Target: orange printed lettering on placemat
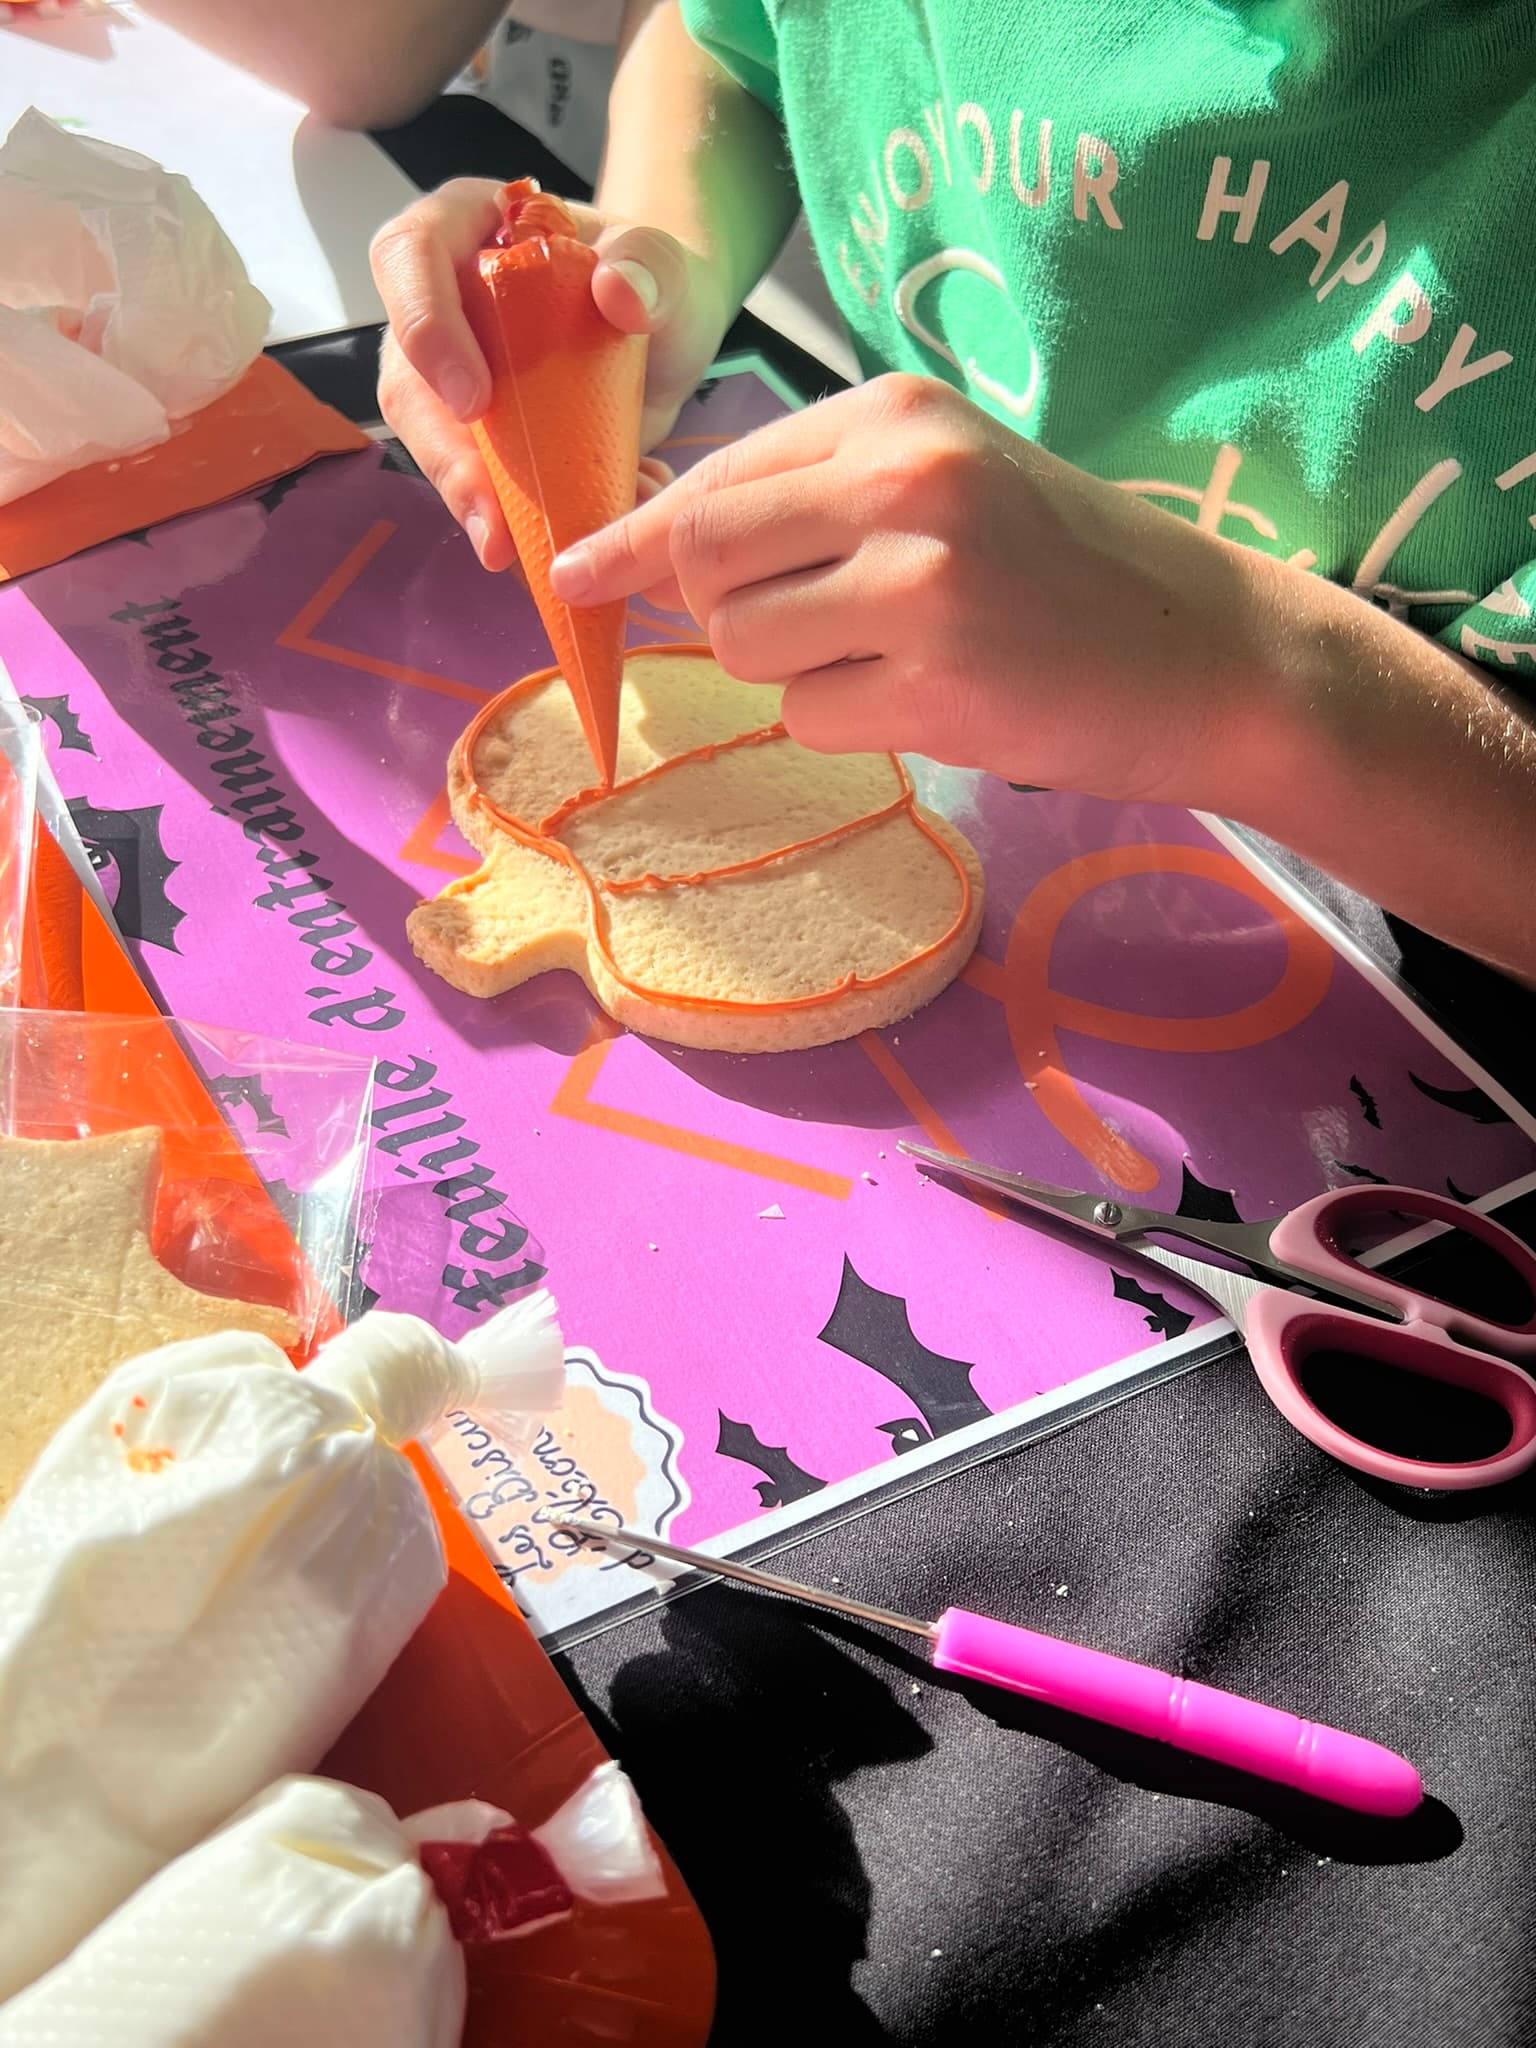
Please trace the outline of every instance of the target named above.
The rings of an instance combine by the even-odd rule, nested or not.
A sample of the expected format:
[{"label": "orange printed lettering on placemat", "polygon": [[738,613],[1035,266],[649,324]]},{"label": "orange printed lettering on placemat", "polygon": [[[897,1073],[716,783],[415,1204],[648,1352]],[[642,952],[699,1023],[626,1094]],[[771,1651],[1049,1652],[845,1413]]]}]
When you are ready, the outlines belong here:
[{"label": "orange printed lettering on placemat", "polygon": [[369,529],[281,631],[276,638],[277,646],[343,665],[384,680],[475,704],[483,703],[490,693],[477,686],[315,637],[317,628],[399,529],[390,521],[378,521]]},{"label": "orange printed lettering on placemat", "polygon": [[849,1178],[684,1127],[592,1100],[591,1091],[621,1027],[601,1013],[594,1018],[586,1043],[570,1064],[549,1106],[554,1114],[703,1160],[835,1199],[847,1200],[853,1189]]},{"label": "orange printed lettering on placemat", "polygon": [[439,847],[438,842],[452,824],[449,796],[445,786],[438,793],[400,848],[400,858],[414,865],[431,867],[455,876],[473,874],[478,863],[472,857]]},{"label": "orange printed lettering on placemat", "polygon": [[[1022,905],[1011,932],[999,992],[994,964],[974,962],[968,978],[986,994],[1002,995],[1013,1052],[1022,1076],[1046,1118],[1095,1170],[1126,1190],[1146,1193],[1159,1179],[1158,1167],[1106,1124],[1087,1102],[1066,1068],[1058,1037],[1065,1030],[1112,1044],[1167,1053],[1231,1052],[1277,1039],[1311,1014],[1328,990],[1334,957],[1328,942],[1236,858],[1217,849],[1170,845],[1146,845],[1104,849],[1067,862],[1042,880]],[[1051,986],[1050,967],[1055,938],[1066,915],[1085,895],[1110,881],[1149,874],[1181,874],[1227,887],[1271,914],[1286,943],[1286,963],[1275,986],[1259,999],[1236,1010],[1207,1017],[1162,1017],[1108,1007],[1060,992]]]}]

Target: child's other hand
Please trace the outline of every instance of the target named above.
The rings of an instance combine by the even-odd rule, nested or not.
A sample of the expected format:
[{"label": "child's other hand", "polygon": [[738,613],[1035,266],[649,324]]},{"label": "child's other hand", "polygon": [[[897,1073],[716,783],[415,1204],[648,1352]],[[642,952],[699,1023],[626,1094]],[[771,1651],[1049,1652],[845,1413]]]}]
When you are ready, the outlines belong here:
[{"label": "child's other hand", "polygon": [[[497,181],[462,178],[423,197],[378,232],[370,251],[372,268],[389,320],[378,379],[381,414],[437,489],[488,569],[506,569],[516,559],[511,539],[468,425],[484,408],[489,398],[489,372],[463,312],[459,279],[491,238],[500,220]],[[593,276],[593,297],[600,311],[617,329],[650,334],[642,447],[647,450],[669,432],[678,410],[708,369],[720,332],[703,268],[671,235],[606,219],[591,208],[572,203],[569,210],[602,259]],[[671,477],[666,465],[649,456],[642,462],[638,493],[642,500]]]},{"label": "child's other hand", "polygon": [[893,374],[784,419],[711,456],[631,514],[559,559],[553,573],[558,594],[579,605],[649,590],[664,604],[687,605],[725,668],[745,681],[786,683],[782,717],[794,738],[819,751],[905,750],[1023,781],[1104,796],[1216,804],[1228,768],[1259,742],[1243,722],[1264,705],[1271,584],[1289,572],[1043,453],[939,382]]}]

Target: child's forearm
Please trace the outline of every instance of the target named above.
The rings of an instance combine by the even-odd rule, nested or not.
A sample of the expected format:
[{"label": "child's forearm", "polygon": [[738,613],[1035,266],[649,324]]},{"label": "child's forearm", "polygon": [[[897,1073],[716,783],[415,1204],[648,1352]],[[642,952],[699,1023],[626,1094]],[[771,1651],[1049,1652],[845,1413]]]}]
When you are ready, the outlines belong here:
[{"label": "child's forearm", "polygon": [[601,211],[668,231],[703,261],[702,282],[715,300],[710,313],[722,335],[782,244],[799,204],[781,133],[772,115],[689,38],[674,0],[630,0],[623,52],[610,101],[608,141],[595,199]]},{"label": "child's forearm", "polygon": [[145,12],[301,101],[322,119],[347,128],[382,128],[409,120],[469,60],[495,26],[505,0],[465,0],[448,7],[435,0],[275,0],[252,6],[249,0],[142,0]]},{"label": "child's forearm", "polygon": [[1254,678],[1257,710],[1246,760],[1211,764],[1212,806],[1265,833],[1398,915],[1527,982],[1536,982],[1536,708],[1490,675],[1342,589],[1254,555],[1249,558],[1254,599],[1275,653],[1274,688]]}]

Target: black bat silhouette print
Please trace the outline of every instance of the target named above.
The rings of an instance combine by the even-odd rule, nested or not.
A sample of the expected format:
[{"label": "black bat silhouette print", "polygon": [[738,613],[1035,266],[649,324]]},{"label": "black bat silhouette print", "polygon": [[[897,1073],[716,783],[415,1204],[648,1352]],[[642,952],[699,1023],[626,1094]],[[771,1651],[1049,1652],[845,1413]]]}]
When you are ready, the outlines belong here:
[{"label": "black bat silhouette print", "polygon": [[764,1445],[750,1425],[738,1422],[719,1411],[719,1429],[716,1453],[761,1471],[766,1477],[754,1485],[764,1510],[781,1507],[824,1488],[826,1481],[807,1472],[791,1459],[785,1447]]},{"label": "black bat silhouette print", "polygon": [[[860,1277],[845,1254],[838,1295],[831,1316],[819,1335],[820,1340],[864,1365],[897,1387],[918,1411],[932,1437],[988,1418],[991,1413],[970,1383],[974,1365],[938,1354],[921,1343],[912,1331],[905,1299],[872,1287]],[[897,1439],[901,1423],[881,1426],[899,1450],[913,1447]]]},{"label": "black bat silhouette print", "polygon": [[1144,1311],[1144,1319],[1148,1329],[1169,1339],[1182,1336],[1191,1326],[1195,1317],[1190,1313],[1178,1310],[1160,1293],[1146,1289],[1133,1277],[1113,1272],[1113,1294],[1115,1298],[1132,1302]]},{"label": "black bat silhouette print", "polygon": [[423,473],[403,445],[393,439],[384,441],[381,445],[380,470],[421,480]]},{"label": "black bat silhouette print", "polygon": [[207,1084],[210,1094],[230,1108],[245,1106],[251,1110],[257,1132],[289,1137],[287,1123],[275,1110],[268,1090],[259,1075],[246,1073],[232,1073],[227,1075],[209,1077]]},{"label": "black bat silhouette print", "polygon": [[169,896],[166,885],[181,863],[168,856],[161,839],[162,804],[123,810],[99,809],[81,798],[69,801],[68,810],[106,894],[119,929],[129,938],[177,952],[174,933],[186,914]]},{"label": "black bat silhouette print", "polygon": [[1424,1081],[1410,1071],[1409,1079],[1413,1086],[1427,1098],[1479,1124],[1486,1125],[1511,1122],[1510,1114],[1478,1087],[1474,1085],[1459,1089],[1443,1088]]},{"label": "black bat silhouette print", "polygon": [[1186,1160],[1182,1169],[1182,1190],[1175,1214],[1194,1220],[1238,1222],[1242,1221],[1231,1192],[1208,1186],[1195,1175]]},{"label": "black bat silhouette print", "polygon": [[1359,1103],[1365,1122],[1376,1129],[1382,1128],[1377,1103],[1358,1076],[1352,1076],[1349,1085],[1350,1091]]},{"label": "black bat silhouette print", "polygon": [[1358,1180],[1383,1185],[1389,1185],[1386,1177],[1367,1167],[1336,1159],[1334,1163],[1338,1169]]},{"label": "black bat silhouette print", "polygon": [[270,516],[301,480],[301,473],[294,473],[279,478],[256,494],[256,500]]},{"label": "black bat silhouette print", "polygon": [[90,737],[85,732],[67,696],[54,697],[23,697],[21,701],[41,717],[52,723],[58,736],[59,751],[81,751],[95,758],[96,750]]},{"label": "black bat silhouette print", "polygon": [[889,1438],[894,1452],[899,1456],[934,1440],[930,1431],[918,1416],[897,1418],[877,1425],[877,1430]]}]

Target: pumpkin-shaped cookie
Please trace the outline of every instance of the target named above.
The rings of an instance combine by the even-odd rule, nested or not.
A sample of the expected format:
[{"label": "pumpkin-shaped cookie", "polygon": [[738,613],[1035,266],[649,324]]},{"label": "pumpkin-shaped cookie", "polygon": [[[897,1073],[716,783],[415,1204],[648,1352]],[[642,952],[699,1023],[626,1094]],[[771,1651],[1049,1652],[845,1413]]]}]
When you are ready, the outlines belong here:
[{"label": "pumpkin-shaped cookie", "polygon": [[609,1015],[635,1031],[683,1045],[744,1052],[809,1048],[899,1020],[930,1000],[960,971],[975,944],[982,908],[982,872],[972,847],[948,822],[918,805],[905,767],[892,755],[822,756],[798,746],[777,722],[779,692],[731,679],[703,648],[636,650],[626,660],[614,787],[591,788],[592,760],[570,692],[555,669],[527,678],[488,704],[456,746],[448,774],[451,812],[483,864],[411,914],[408,933],[420,958],[457,988],[490,998],[552,968],[574,969]]}]

